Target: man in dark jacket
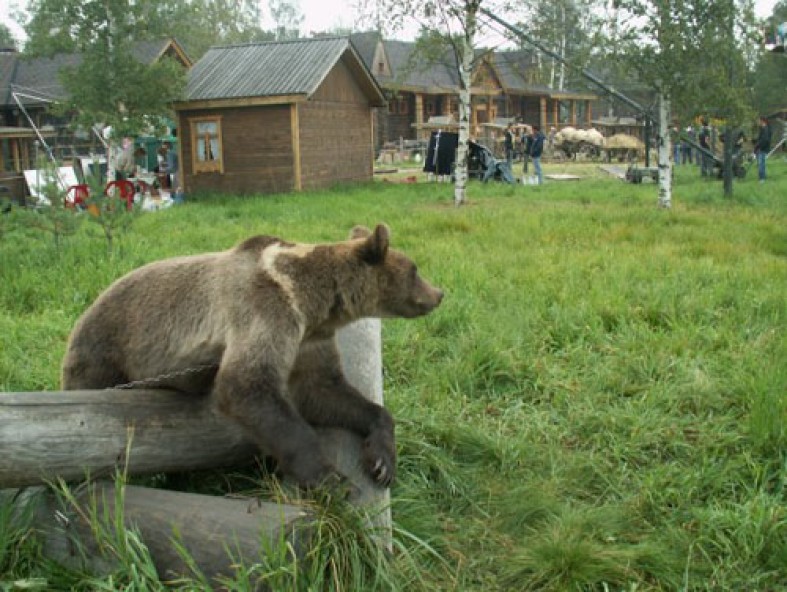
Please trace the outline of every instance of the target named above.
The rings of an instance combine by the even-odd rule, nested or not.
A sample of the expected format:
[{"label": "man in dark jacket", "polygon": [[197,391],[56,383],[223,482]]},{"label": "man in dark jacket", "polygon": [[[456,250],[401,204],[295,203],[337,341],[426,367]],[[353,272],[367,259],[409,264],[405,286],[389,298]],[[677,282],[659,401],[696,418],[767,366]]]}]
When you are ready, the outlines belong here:
[{"label": "man in dark jacket", "polygon": [[509,123],[506,128],[504,134],[504,149],[506,161],[510,172],[511,170],[512,172],[514,152],[514,135],[513,124]]},{"label": "man in dark jacket", "polygon": [[534,125],[532,128],[532,142],[530,150],[530,155],[534,166],[534,170],[538,180],[538,185],[543,184],[543,175],[541,165],[541,157],[543,152],[545,137],[538,126]]},{"label": "man in dark jacket", "polygon": [[711,129],[707,118],[703,118],[701,127],[698,136],[698,144],[706,151],[700,153],[699,158],[700,169],[702,177],[712,177],[713,173],[713,158],[707,154],[713,152],[711,142]]},{"label": "man in dark jacket", "polygon": [[758,172],[760,183],[764,183],[766,176],[766,159],[771,147],[771,131],[766,118],[761,116],[760,121],[760,128],[758,136],[754,146],[754,150],[758,165]]}]

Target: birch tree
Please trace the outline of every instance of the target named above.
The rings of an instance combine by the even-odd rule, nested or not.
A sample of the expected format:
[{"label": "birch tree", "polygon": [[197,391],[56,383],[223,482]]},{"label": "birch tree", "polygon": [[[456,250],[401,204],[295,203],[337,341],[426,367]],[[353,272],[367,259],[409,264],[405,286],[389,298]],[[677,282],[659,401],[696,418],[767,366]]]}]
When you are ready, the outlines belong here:
[{"label": "birch tree", "polygon": [[672,169],[670,161],[671,148],[668,129],[675,105],[684,112],[692,109],[724,119],[729,136],[726,146],[731,149],[732,129],[744,121],[748,113],[745,84],[747,79],[740,44],[750,34],[751,14],[751,0],[618,0],[611,28],[621,37],[612,40],[609,47],[619,50],[618,58],[657,94],[658,118],[659,207],[670,208],[672,203]]},{"label": "birch tree", "polygon": [[[522,28],[533,38],[538,39],[539,43],[577,68],[585,66],[595,45],[598,41],[601,20],[598,15],[598,0],[556,0],[552,2],[545,2],[538,0],[526,0],[516,11]],[[540,71],[540,79],[548,86],[557,90],[563,90],[580,81],[574,77],[576,70],[566,67],[566,62],[538,53],[537,57]]]},{"label": "birch tree", "polygon": [[472,75],[476,59],[476,42],[479,31],[479,10],[483,0],[428,0],[417,2],[413,0],[370,0],[362,3],[361,9],[378,22],[381,14],[387,15],[388,25],[391,31],[397,31],[405,22],[414,22],[419,24],[425,36],[447,49],[452,55],[458,78],[459,132],[458,145],[454,175],[454,205],[459,206],[465,203],[468,179],[467,157],[470,134],[471,106],[472,99],[471,92]]}]

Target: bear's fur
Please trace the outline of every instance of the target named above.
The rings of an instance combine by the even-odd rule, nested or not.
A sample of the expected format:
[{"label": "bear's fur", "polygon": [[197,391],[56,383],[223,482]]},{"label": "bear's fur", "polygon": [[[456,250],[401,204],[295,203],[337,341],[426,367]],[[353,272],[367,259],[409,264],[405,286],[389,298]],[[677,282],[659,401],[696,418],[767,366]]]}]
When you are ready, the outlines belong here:
[{"label": "bear's fur", "polygon": [[226,251],[164,260],[145,265],[114,282],[79,319],[70,337],[62,371],[63,389],[98,389],[139,381],[144,387],[172,388],[196,394],[210,393],[221,412],[238,422],[266,453],[275,457],[280,469],[303,487],[312,487],[338,475],[322,452],[314,427],[338,427],[351,430],[364,437],[363,464],[378,484],[388,487],[395,475],[394,421],[386,409],[365,399],[343,376],[335,339],[335,330],[362,317],[416,317],[430,313],[442,300],[443,292],[421,279],[412,260],[389,247],[389,229],[379,224],[373,232],[357,226],[348,241],[314,245],[289,243],[273,237],[255,236]]}]

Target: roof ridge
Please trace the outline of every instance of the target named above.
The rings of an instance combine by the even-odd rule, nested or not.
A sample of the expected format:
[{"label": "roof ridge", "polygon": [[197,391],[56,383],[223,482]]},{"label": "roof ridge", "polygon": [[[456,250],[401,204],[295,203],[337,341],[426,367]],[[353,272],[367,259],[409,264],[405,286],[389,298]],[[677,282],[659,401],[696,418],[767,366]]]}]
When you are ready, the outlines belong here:
[{"label": "roof ridge", "polygon": [[236,43],[225,45],[217,45],[210,48],[212,50],[220,50],[236,48],[262,46],[282,45],[308,42],[329,41],[342,40],[350,42],[349,36],[335,35],[335,36],[303,38],[281,40],[261,41],[253,41],[241,43]]}]

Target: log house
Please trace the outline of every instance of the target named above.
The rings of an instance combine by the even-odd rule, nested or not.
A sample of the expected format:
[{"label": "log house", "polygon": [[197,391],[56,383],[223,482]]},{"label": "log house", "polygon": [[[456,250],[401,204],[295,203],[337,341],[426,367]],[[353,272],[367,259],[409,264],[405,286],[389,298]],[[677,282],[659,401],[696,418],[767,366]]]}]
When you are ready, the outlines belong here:
[{"label": "log house", "polygon": [[175,104],[179,129],[181,172],[185,193],[208,191],[236,194],[267,194],[329,187],[338,183],[370,181],[373,173],[374,145],[374,109],[385,106],[385,99],[381,89],[347,38],[337,37],[213,47],[195,65],[189,74],[185,100]]}]

